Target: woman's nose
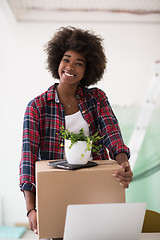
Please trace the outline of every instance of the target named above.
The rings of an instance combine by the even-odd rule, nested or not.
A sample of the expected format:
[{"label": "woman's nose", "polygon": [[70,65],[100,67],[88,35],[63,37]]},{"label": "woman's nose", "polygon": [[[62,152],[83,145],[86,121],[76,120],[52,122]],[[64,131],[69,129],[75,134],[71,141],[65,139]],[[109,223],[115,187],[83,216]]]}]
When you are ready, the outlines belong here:
[{"label": "woman's nose", "polygon": [[75,70],[74,69],[74,62],[73,64],[70,60],[70,63],[69,61],[66,67],[69,69]]}]

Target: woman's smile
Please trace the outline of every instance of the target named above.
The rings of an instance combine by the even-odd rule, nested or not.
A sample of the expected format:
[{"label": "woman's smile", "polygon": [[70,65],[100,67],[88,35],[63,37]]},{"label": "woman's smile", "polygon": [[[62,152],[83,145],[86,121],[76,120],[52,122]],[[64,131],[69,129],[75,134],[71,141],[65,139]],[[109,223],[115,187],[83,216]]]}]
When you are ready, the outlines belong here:
[{"label": "woman's smile", "polygon": [[67,72],[68,71],[64,71],[64,74],[68,77],[72,77],[77,76],[75,74]]}]

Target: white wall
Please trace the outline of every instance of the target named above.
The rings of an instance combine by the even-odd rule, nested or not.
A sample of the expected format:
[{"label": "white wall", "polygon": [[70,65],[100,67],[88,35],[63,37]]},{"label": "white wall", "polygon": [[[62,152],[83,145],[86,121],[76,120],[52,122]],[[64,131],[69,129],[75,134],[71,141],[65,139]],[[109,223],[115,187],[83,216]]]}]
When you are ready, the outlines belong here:
[{"label": "white wall", "polygon": [[98,34],[102,35],[105,40],[104,43],[108,61],[107,71],[102,82],[98,84],[108,95],[112,105],[116,104],[125,105],[142,104],[144,100],[145,94],[151,77],[152,71],[151,66],[155,60],[160,59],[160,24],[152,24],[96,23],[40,23],[22,23],[16,22],[7,5],[7,1],[1,1],[0,6],[0,78],[0,87],[1,91],[0,98],[1,119],[0,142],[1,149],[0,188],[0,196],[2,197],[3,211],[3,224],[13,224],[16,222],[23,222],[27,221],[23,195],[19,190],[18,170],[21,152],[21,143],[23,119],[24,110],[28,102],[33,98],[48,88],[54,81],[49,73],[47,72],[45,63],[46,57],[43,50],[44,45],[58,28],[62,26],[72,25],[78,27],[92,29]]}]

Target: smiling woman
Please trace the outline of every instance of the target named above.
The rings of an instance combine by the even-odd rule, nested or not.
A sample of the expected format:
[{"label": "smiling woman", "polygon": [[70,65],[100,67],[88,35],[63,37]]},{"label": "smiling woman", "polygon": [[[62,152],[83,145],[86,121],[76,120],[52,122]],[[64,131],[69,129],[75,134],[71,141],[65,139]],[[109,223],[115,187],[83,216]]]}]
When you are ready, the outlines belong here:
[{"label": "smiling woman", "polygon": [[[76,90],[78,86],[78,85],[83,78],[85,74],[86,66],[86,61],[84,57],[82,55],[75,51],[71,50],[65,52],[59,65],[58,71],[60,79],[60,83],[57,87],[57,91],[59,98],[64,106],[65,114],[66,115],[74,114],[74,113],[78,112],[78,102],[75,95]],[[69,94],[66,95],[67,91]]]},{"label": "smiling woman", "polygon": [[[122,186],[127,188],[132,179],[132,174],[128,160],[130,155],[128,147],[124,144],[118,122],[113,112],[106,95],[103,91],[97,88],[87,88],[101,80],[106,66],[106,59],[102,43],[102,38],[89,31],[69,27],[67,28],[60,28],[54,36],[48,43],[45,49],[48,56],[47,61],[49,70],[52,74],[53,78],[59,79],[59,83],[52,86],[45,92],[31,101],[27,106],[24,119],[22,157],[20,165],[20,188],[24,193],[26,202],[27,214],[29,221],[30,229],[37,233],[37,215],[35,205],[35,195],[36,191],[35,178],[35,162],[39,160],[45,160],[62,159],[65,157],[64,150],[64,139],[61,139],[61,128],[67,128],[71,132],[78,133],[81,128],[85,129],[86,136],[93,136],[96,132],[100,138],[94,144],[99,150],[91,153],[91,159],[96,160],[104,160],[109,159],[107,148],[109,152],[110,158],[115,159],[121,166],[121,170],[115,172],[114,175]],[[75,115],[78,116],[78,120],[75,120]],[[61,144],[63,140],[63,147]]]},{"label": "smiling woman", "polygon": [[75,51],[71,50],[65,52],[59,65],[58,71],[60,78],[60,83],[58,88],[60,88],[62,84],[66,84],[75,85],[76,90],[77,88],[77,86],[84,76],[86,68],[86,63],[85,59],[82,55]]},{"label": "smiling woman", "polygon": [[86,65],[85,77],[83,77],[80,82],[82,86],[89,86],[94,84],[101,80],[105,69],[107,60],[104,51],[102,42],[103,40],[99,35],[95,35],[92,31],[74,28],[75,27],[69,27],[65,28],[63,27],[59,29],[59,30],[48,43],[45,48],[45,50],[48,56],[47,61],[48,65],[48,69],[51,73],[54,78],[59,79],[59,75],[57,70],[64,54],[66,52],[69,50],[72,50],[80,54],[85,59]]}]

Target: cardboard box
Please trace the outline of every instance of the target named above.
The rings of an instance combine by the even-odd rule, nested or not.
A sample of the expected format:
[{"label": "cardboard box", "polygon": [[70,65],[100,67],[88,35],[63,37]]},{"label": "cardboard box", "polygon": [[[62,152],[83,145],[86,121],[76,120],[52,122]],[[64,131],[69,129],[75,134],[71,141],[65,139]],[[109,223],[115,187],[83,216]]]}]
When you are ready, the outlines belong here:
[{"label": "cardboard box", "polygon": [[110,161],[106,160],[104,161],[97,161],[100,165],[91,168],[87,168],[76,170],[67,170],[57,169],[47,166],[48,161],[40,161],[36,162],[36,173],[37,195],[37,206],[38,226],[39,238],[59,238],[63,237],[65,220],[67,206],[73,204],[91,204],[110,203],[125,202],[125,191],[116,178],[112,176],[114,171],[115,170],[121,167],[114,161]]}]

